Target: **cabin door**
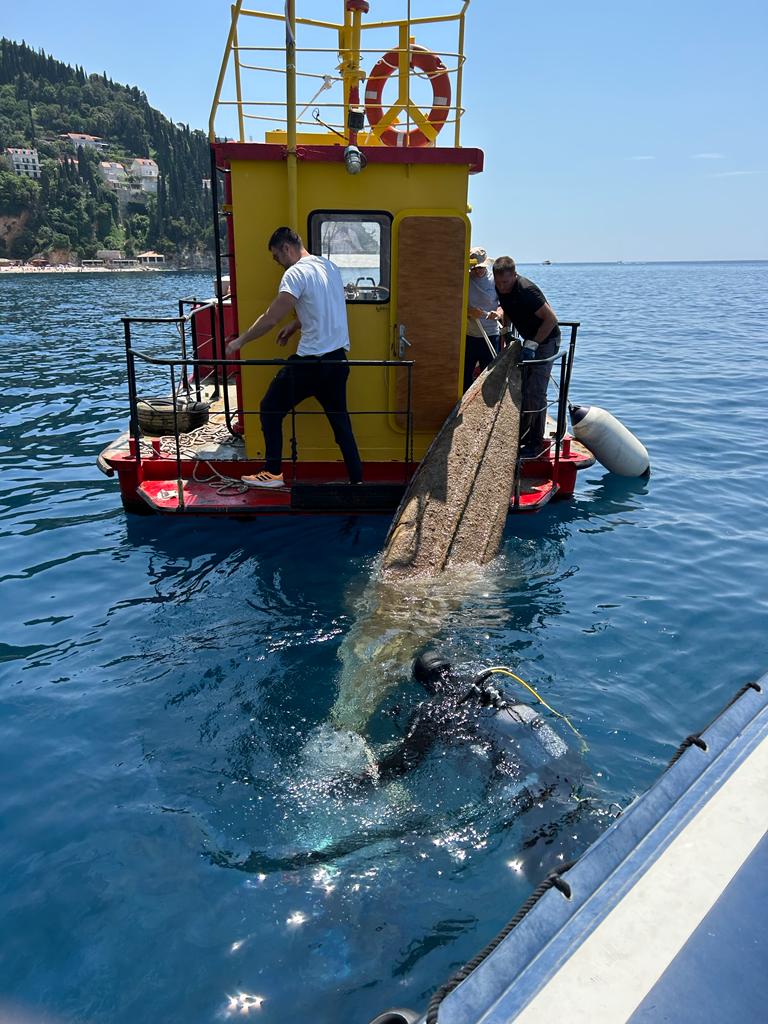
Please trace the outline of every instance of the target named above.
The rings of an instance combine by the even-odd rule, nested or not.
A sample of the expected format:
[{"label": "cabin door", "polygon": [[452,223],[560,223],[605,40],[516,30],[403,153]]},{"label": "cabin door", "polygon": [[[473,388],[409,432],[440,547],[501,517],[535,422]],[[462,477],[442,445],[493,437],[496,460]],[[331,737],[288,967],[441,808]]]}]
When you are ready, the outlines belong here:
[{"label": "cabin door", "polygon": [[[415,433],[435,435],[460,396],[460,377],[465,329],[469,228],[467,218],[456,211],[432,211],[424,214],[410,211],[397,215],[393,225],[393,279],[392,326],[395,358],[414,361],[412,403]],[[407,408],[407,373],[400,371],[395,374],[391,407],[399,411]],[[402,428],[405,424],[404,417],[399,415],[396,420]],[[410,344],[406,346],[400,339],[404,336]]]}]

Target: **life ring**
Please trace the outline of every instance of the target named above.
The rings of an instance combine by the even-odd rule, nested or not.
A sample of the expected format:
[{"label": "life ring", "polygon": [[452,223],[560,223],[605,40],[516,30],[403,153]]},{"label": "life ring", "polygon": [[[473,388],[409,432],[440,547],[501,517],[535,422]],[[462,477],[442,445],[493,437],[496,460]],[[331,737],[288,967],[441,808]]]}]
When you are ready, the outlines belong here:
[{"label": "life ring", "polygon": [[[447,69],[438,56],[425,48],[414,44],[411,48],[410,68],[422,71],[429,77],[433,90],[433,105],[426,119],[433,127],[436,136],[447,119],[451,102],[451,87]],[[387,53],[377,62],[368,78],[365,95],[365,108],[370,126],[374,128],[383,119],[382,95],[385,84],[392,72],[398,70],[400,54],[395,49]],[[408,131],[401,131],[388,126],[380,135],[381,143],[391,147],[424,147],[434,145],[434,138],[429,138],[421,128],[415,126]]]}]

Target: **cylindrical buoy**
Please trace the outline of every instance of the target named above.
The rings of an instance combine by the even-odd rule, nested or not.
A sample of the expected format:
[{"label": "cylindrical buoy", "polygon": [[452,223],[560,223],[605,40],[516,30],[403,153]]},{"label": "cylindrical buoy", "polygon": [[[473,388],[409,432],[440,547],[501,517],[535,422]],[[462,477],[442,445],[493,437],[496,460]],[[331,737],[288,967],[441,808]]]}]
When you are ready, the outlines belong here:
[{"label": "cylindrical buoy", "polygon": [[650,464],[647,450],[637,437],[610,413],[603,409],[595,406],[573,406],[569,407],[574,437],[593,453],[598,461],[609,471],[625,477],[639,477],[650,473]]}]

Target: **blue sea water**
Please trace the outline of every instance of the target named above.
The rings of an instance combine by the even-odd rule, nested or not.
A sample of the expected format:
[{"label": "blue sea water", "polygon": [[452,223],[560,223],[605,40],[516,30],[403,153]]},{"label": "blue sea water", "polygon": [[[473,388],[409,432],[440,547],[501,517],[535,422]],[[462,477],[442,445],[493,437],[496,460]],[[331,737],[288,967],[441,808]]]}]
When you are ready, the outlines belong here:
[{"label": "blue sea water", "polygon": [[[200,522],[125,517],[115,485],[94,466],[97,452],[125,426],[126,402],[120,314],[173,314],[177,296],[211,291],[206,275],[0,275],[0,343],[2,355],[0,729],[0,1019],[73,1024],[182,1024],[248,1018],[269,1021],[364,1022],[389,1005],[424,1007],[432,990],[497,932],[553,863],[576,856],[611,816],[655,780],[683,736],[704,726],[742,684],[768,670],[766,492],[768,381],[766,362],[768,263],[705,263],[526,267],[562,318],[582,321],[571,397],[611,409],[648,445],[654,470],[648,481],[621,481],[597,467],[580,474],[574,499],[509,522],[501,556],[488,570],[488,588],[452,613],[438,640],[456,664],[468,670],[507,663],[575,724],[589,745],[581,767],[596,810],[572,818],[548,801],[516,821],[498,796],[481,803],[482,782],[434,761],[390,790],[341,798],[316,786],[301,751],[321,730],[336,695],[339,649],[388,524],[384,517]],[[350,851],[302,865],[282,860],[287,852],[339,845]],[[406,710],[417,701],[405,669],[397,698]],[[564,739],[575,738],[552,717]]]}]

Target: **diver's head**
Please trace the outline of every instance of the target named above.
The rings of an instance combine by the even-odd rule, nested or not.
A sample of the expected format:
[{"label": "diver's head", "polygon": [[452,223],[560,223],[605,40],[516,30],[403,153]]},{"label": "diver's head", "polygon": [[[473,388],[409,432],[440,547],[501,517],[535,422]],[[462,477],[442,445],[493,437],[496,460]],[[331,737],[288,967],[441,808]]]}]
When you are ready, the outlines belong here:
[{"label": "diver's head", "polygon": [[437,652],[428,650],[419,655],[414,661],[412,671],[414,679],[430,693],[438,693],[450,685],[451,664],[445,656]]}]

